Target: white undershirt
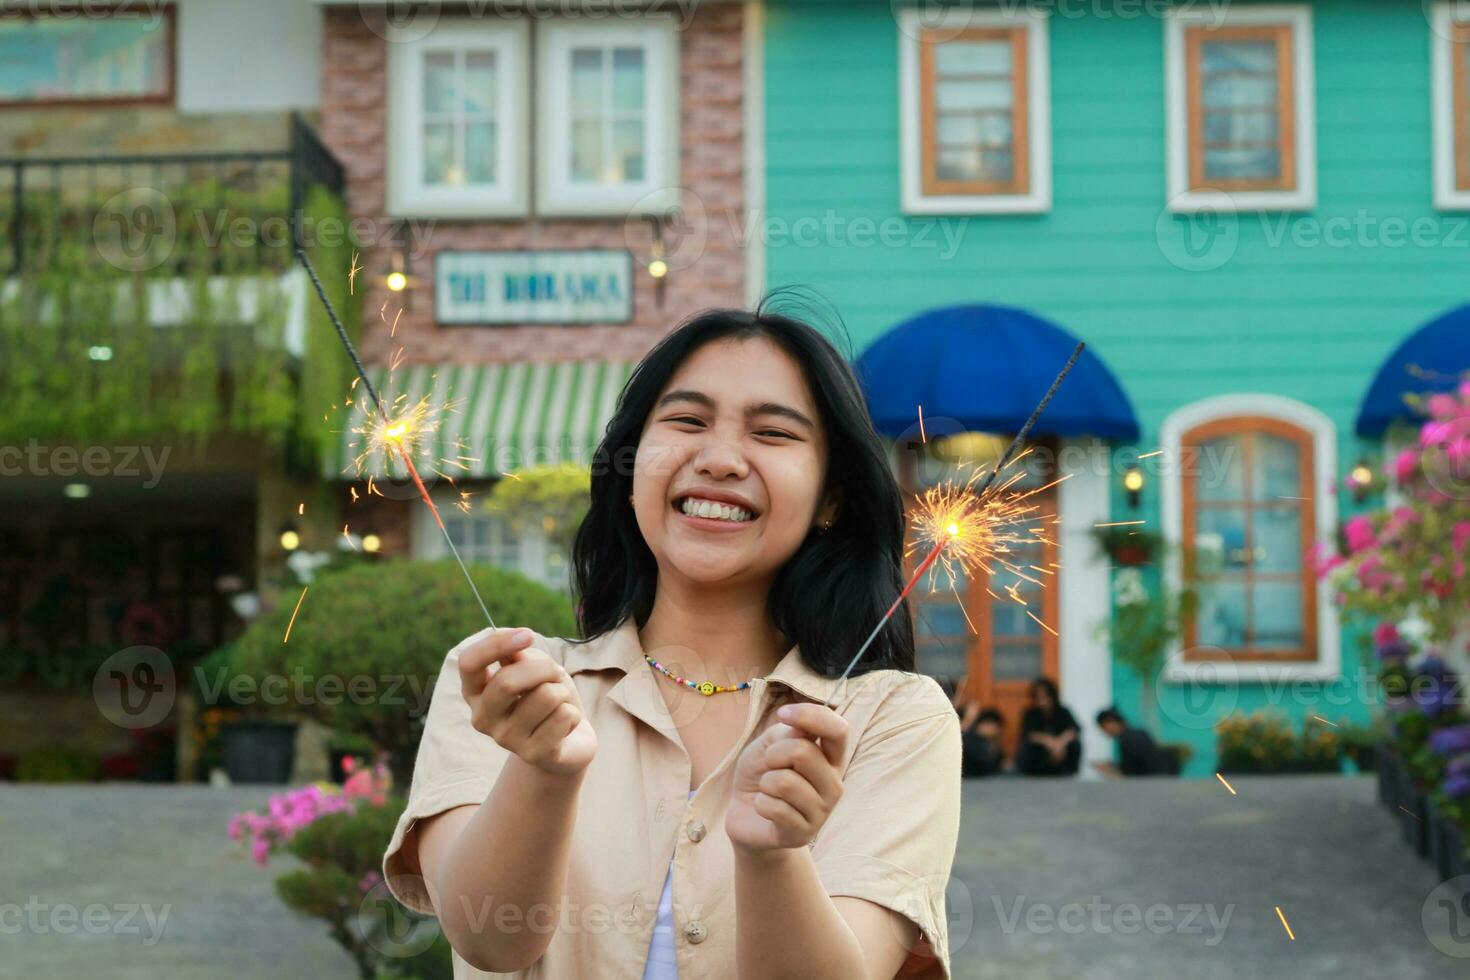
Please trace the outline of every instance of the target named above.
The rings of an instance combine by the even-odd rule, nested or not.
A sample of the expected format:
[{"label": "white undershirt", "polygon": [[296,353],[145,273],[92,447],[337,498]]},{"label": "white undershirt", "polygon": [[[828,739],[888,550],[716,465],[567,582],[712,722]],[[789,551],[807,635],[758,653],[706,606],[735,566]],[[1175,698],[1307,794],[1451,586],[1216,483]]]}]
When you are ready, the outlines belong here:
[{"label": "white undershirt", "polygon": [[[654,930],[642,980],[678,980],[678,973],[676,964],[672,907],[672,880],[673,862],[671,858],[659,901]],[[695,794],[692,789],[689,794],[691,798]]]}]

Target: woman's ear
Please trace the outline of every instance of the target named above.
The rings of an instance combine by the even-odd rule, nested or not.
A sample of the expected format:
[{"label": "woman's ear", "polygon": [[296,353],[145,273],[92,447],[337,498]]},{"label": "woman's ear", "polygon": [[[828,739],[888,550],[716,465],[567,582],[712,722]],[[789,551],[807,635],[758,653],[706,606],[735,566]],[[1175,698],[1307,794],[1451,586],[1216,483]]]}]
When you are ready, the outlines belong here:
[{"label": "woman's ear", "polygon": [[824,523],[831,523],[836,521],[839,513],[842,498],[841,489],[834,487],[825,492],[817,513],[817,523],[820,525]]}]

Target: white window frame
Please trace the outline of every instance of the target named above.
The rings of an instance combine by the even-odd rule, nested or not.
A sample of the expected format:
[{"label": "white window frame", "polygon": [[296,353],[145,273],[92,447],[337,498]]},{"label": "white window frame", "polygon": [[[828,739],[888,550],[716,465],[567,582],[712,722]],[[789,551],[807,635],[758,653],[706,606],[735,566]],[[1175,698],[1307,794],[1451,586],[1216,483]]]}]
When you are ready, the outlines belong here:
[{"label": "white window frame", "polygon": [[[1431,64],[1434,204],[1440,210],[1470,211],[1470,188],[1457,188],[1457,137],[1456,102],[1453,79],[1454,33],[1457,11],[1464,5],[1457,3],[1437,3],[1431,13]],[[1468,19],[1463,16],[1458,19],[1463,23]]]},{"label": "white window frame", "polygon": [[[1181,475],[1185,461],[1181,449],[1181,436],[1200,425],[1218,420],[1243,416],[1267,417],[1285,422],[1311,433],[1314,457],[1315,533],[1318,541],[1333,541],[1338,520],[1336,495],[1331,491],[1337,468],[1337,432],[1332,420],[1318,409],[1292,399],[1265,393],[1243,393],[1210,397],[1177,409],[1166,418],[1160,430],[1165,466],[1161,480],[1162,532],[1166,541],[1181,543],[1183,525]],[[1304,678],[1329,679],[1341,673],[1341,627],[1330,584],[1320,579],[1316,581],[1318,659],[1306,661],[1185,661],[1181,645],[1170,649],[1162,677],[1169,682],[1257,681]],[[1182,548],[1170,548],[1164,569],[1165,579],[1171,589],[1180,590],[1183,581]]]},{"label": "white window frame", "polygon": [[[575,18],[548,19],[537,23],[537,108],[538,148],[536,201],[538,214],[556,217],[580,217],[637,214],[665,214],[679,204],[679,118],[680,107],[679,44],[676,21],[672,15],[652,14],[619,24]],[[636,45],[645,49],[645,172],[643,181],[613,186],[578,186],[571,181],[570,51],[581,42],[605,48],[616,45]]]},{"label": "white window frame", "polygon": [[[1041,9],[979,11],[966,4],[936,14],[911,8],[899,12],[899,112],[901,208],[905,213],[919,215],[954,214],[1008,214],[1049,212],[1052,206],[1051,111],[1049,53],[1049,12]],[[926,195],[923,190],[923,146],[919,40],[925,29],[961,29],[968,28],[1022,28],[1027,32],[1028,191],[1024,194]]]},{"label": "white window frame", "polygon": [[[528,209],[529,136],[528,132],[529,70],[526,60],[530,31],[523,19],[445,19],[424,35],[407,27],[400,38],[388,38],[387,207],[395,216],[461,218],[526,216]],[[494,50],[499,74],[496,109],[498,186],[481,188],[466,186],[425,186],[422,177],[422,151],[423,60],[426,52],[445,48]]]},{"label": "white window frame", "polygon": [[[1248,6],[1228,4],[1216,10],[1207,5],[1168,9],[1165,14],[1166,162],[1169,211],[1176,213],[1195,213],[1203,211],[1282,211],[1311,210],[1317,206],[1317,176],[1313,23],[1311,6],[1303,4]],[[1192,27],[1255,26],[1260,25],[1284,25],[1291,28],[1293,67],[1297,187],[1290,191],[1192,191],[1189,185],[1189,122],[1186,29]]]}]

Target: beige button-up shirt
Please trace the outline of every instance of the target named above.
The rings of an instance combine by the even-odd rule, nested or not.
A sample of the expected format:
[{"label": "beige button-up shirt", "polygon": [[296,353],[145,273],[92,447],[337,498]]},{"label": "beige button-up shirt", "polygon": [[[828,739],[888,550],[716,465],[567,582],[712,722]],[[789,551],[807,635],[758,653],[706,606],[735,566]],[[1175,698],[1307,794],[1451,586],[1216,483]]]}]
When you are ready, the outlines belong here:
[{"label": "beige button-up shirt", "polygon": [[[774,709],[793,700],[824,701],[837,692],[836,710],[849,722],[849,738],[842,765],[843,795],[811,845],[812,858],[829,896],[856,896],[896,911],[918,924],[922,934],[901,975],[947,980],[950,974],[945,894],[956,849],[960,818],[961,740],[957,714],[933,677],[896,670],[872,671],[839,684],[809,669],[794,646],[767,677],[752,679],[750,689],[712,696],[745,699],[748,717],[736,745],[690,797],[692,765],[658,684],[672,683],[646,663],[633,620],[585,645],[538,635],[533,645],[565,665],[598,738],[598,750],[584,777],[558,928],[541,960],[518,974],[485,974],[454,955],[455,980],[514,976],[526,980],[642,980],[660,895],[672,859],[673,929],[679,980],[718,980],[735,976],[736,914],[733,849],[723,829],[734,765],[742,749],[774,720]],[[510,754],[473,728],[458,674],[459,653],[487,630],[450,650],[435,686],[404,812],[385,853],[382,870],[390,891],[410,909],[433,915],[417,856],[416,822],[457,806],[484,802]],[[679,662],[677,653],[651,652],[662,663]]]}]

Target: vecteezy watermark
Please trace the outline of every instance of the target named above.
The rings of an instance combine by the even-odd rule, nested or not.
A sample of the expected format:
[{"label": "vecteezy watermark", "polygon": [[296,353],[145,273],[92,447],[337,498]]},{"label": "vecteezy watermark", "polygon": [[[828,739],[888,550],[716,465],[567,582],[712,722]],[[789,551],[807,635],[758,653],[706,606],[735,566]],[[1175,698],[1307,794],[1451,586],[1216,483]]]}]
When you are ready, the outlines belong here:
[{"label": "vecteezy watermark", "polygon": [[103,717],[113,724],[125,729],[145,729],[161,723],[172,710],[176,694],[176,679],[172,660],[162,651],[152,646],[134,646],[114,653],[103,662],[94,675],[93,684],[94,701]]},{"label": "vecteezy watermark", "polygon": [[1222,193],[1211,193],[1208,203],[1184,211],[1178,207],[1187,194],[1178,195],[1157,215],[1155,229],[1156,243],[1167,261],[1179,269],[1190,272],[1203,272],[1216,270],[1231,260],[1240,245],[1240,222],[1231,197]]},{"label": "vecteezy watermark", "polygon": [[422,716],[427,710],[436,678],[410,674],[359,675],[315,674],[296,668],[289,675],[271,674],[261,676],[232,674],[226,667],[208,671],[203,666],[195,666],[194,677],[204,705],[228,703],[245,706],[335,706],[346,704],[364,706],[397,707],[404,706]]},{"label": "vecteezy watermark", "polygon": [[935,41],[952,40],[965,30],[997,19],[1012,20],[1021,16],[1049,17],[1063,19],[1132,20],[1144,18],[1161,19],[1171,10],[1186,13],[1208,11],[1216,23],[1233,0],[890,0],[891,10],[903,33],[916,37],[924,36]]},{"label": "vecteezy watermark", "polygon": [[150,31],[157,28],[173,5],[172,0],[140,0],[128,3],[123,10],[115,0],[70,0],[62,4],[54,0],[6,0],[0,7],[0,22],[9,19],[44,17],[49,20],[64,21],[79,19],[94,20],[145,19]]},{"label": "vecteezy watermark", "polygon": [[1057,904],[1033,901],[1022,895],[1008,902],[999,895],[991,897],[993,906],[1003,932],[1009,935],[1021,929],[1030,934],[1043,935],[1059,932],[1068,935],[1132,935],[1144,932],[1156,935],[1204,935],[1203,945],[1210,947],[1218,945],[1223,939],[1234,909],[1234,903],[1226,904],[1222,910],[1211,903],[1155,903],[1144,906],[1129,902],[1115,903],[1105,902],[1100,895],[1090,896],[1088,901]]},{"label": "vecteezy watermark", "polygon": [[0,902],[0,935],[143,935],[142,946],[153,947],[161,939],[172,908],[171,903],[157,906],[147,903],[90,903],[83,906],[62,902],[58,903],[48,902],[32,894],[22,903],[12,901]]},{"label": "vecteezy watermark", "polygon": [[80,476],[129,478],[146,477],[141,485],[146,489],[152,489],[158,485],[172,450],[171,446],[92,446],[81,448],[70,446],[47,446],[32,438],[23,446],[0,446],[0,477],[48,476],[71,477]]},{"label": "vecteezy watermark", "polygon": [[173,203],[166,194],[156,188],[143,186],[125,189],[110,197],[97,211],[92,226],[94,244],[104,260],[122,271],[142,272],[154,269],[169,260],[173,253],[178,234],[178,220]]},{"label": "vecteezy watermark", "polygon": [[1470,875],[1461,875],[1441,883],[1428,894],[1421,908],[1421,925],[1431,944],[1445,955],[1457,958],[1470,958]]}]

